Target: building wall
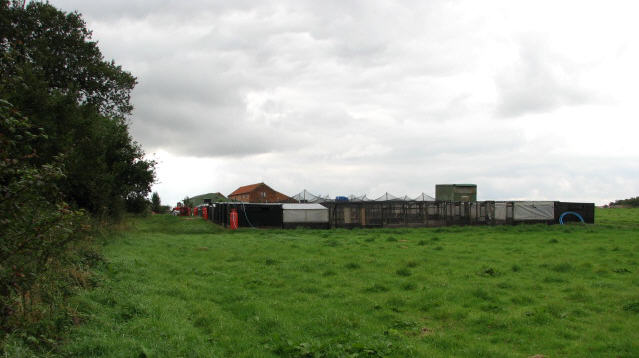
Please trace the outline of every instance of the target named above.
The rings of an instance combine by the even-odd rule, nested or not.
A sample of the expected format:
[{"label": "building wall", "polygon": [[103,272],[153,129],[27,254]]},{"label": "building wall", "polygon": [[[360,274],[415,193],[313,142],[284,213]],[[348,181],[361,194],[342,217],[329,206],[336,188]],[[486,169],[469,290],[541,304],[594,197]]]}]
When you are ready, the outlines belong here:
[{"label": "building wall", "polygon": [[443,201],[477,201],[477,189],[476,185],[460,184],[437,184],[436,187],[436,200]]},{"label": "building wall", "polygon": [[236,195],[229,196],[230,199],[253,203],[275,203],[283,201],[283,195],[263,184],[264,185],[260,185],[250,192]]}]

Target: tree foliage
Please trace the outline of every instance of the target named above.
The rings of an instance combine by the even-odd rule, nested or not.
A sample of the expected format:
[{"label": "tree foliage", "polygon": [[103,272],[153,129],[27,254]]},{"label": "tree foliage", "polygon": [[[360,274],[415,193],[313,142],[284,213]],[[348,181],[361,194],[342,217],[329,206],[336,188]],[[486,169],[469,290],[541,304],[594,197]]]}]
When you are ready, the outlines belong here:
[{"label": "tree foliage", "polygon": [[105,61],[95,41],[91,41],[91,34],[79,13],[65,13],[46,3],[32,2],[23,7],[5,0],[0,0],[0,97],[13,104],[37,126],[43,128],[51,139],[39,146],[38,164],[49,163],[63,153],[64,179],[59,185],[67,200],[74,205],[100,215],[117,215],[126,207],[125,202],[137,203],[149,194],[154,178],[154,161],[145,160],[143,149],[130,137],[127,118],[131,113],[130,93],[136,83],[136,78],[112,61]]},{"label": "tree foliage", "polygon": [[0,333],[0,355],[13,356],[4,349],[4,339],[18,332],[32,342],[50,342],[69,323],[70,308],[65,304],[65,297],[72,293],[72,288],[86,282],[87,265],[100,256],[87,245],[90,240],[89,214],[104,219],[118,216],[127,208],[147,208],[147,197],[155,176],[155,161],[145,160],[143,149],[130,137],[128,122],[131,111],[130,94],[137,80],[112,61],[105,61],[79,13],[64,13],[47,3],[0,0]]},{"label": "tree foliage", "polygon": [[183,206],[190,208],[193,208],[193,202],[191,198],[188,197],[190,196],[186,196],[183,200],[182,202]]},{"label": "tree foliage", "polygon": [[159,195],[157,192],[153,192],[151,198],[151,209],[153,212],[160,213],[162,210],[161,200]]},{"label": "tree foliage", "polygon": [[639,196],[637,197],[619,200],[617,200],[613,203],[610,204],[610,206],[624,206],[635,207],[639,207]]}]

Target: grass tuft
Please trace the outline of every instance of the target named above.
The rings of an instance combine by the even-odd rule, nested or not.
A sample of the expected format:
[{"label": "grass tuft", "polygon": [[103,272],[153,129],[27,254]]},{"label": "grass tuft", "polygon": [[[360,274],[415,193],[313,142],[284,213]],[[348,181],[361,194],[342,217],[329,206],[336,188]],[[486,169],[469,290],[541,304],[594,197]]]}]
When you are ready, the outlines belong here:
[{"label": "grass tuft", "polygon": [[351,269],[351,270],[355,269],[359,269],[361,267],[360,264],[354,262],[350,262],[345,265],[345,266],[347,269]]},{"label": "grass tuft", "polygon": [[631,271],[625,268],[615,268],[617,269],[613,269],[613,272],[621,274],[624,274],[631,273]]},{"label": "grass tuft", "polygon": [[623,306],[623,309],[626,311],[634,312],[635,313],[639,313],[639,301],[635,301],[627,304]]},{"label": "grass tuft", "polygon": [[373,285],[365,289],[366,292],[375,293],[386,292],[390,290],[385,286],[376,283],[376,284]]},{"label": "grass tuft", "polygon": [[572,264],[568,263],[559,263],[561,264],[557,264],[550,267],[551,270],[556,272],[563,273],[572,271],[574,269]]},{"label": "grass tuft", "polygon": [[514,264],[511,266],[511,270],[514,272],[519,272],[521,271],[521,267],[519,265],[515,264]]},{"label": "grass tuft", "polygon": [[500,275],[500,272],[496,269],[492,267],[485,267],[487,268],[483,268],[480,272],[480,275],[483,276],[494,277]]},{"label": "grass tuft", "polygon": [[275,265],[279,263],[277,260],[270,258],[266,258],[265,260],[265,264],[268,266],[270,266]]}]

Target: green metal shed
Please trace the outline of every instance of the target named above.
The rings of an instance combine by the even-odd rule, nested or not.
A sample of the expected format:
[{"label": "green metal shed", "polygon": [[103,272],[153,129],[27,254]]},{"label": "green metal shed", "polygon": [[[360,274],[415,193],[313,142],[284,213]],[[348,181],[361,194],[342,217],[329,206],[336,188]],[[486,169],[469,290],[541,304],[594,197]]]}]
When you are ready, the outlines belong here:
[{"label": "green metal shed", "polygon": [[454,201],[473,202],[477,201],[477,184],[436,184],[436,201]]}]

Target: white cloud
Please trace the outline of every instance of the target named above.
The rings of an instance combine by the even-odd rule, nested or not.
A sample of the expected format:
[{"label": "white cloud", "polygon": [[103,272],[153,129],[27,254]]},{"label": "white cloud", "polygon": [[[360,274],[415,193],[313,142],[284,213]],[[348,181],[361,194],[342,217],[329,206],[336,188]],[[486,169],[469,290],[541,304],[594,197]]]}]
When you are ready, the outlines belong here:
[{"label": "white cloud", "polygon": [[263,181],[290,195],[304,188],[323,194],[366,193],[373,198],[387,191],[396,195],[433,193],[436,182],[476,182],[482,199],[526,198],[605,202],[638,194],[635,135],[638,129],[635,99],[639,89],[639,46],[636,2],[527,1],[295,1],[113,1],[106,3],[71,0],[55,0],[54,5],[83,12],[104,54],[137,75],[139,83],[132,96],[136,110],[132,122],[133,136],[150,152],[157,152],[161,160],[157,189],[162,197],[174,202],[184,196],[217,190],[227,194],[239,185]]}]

